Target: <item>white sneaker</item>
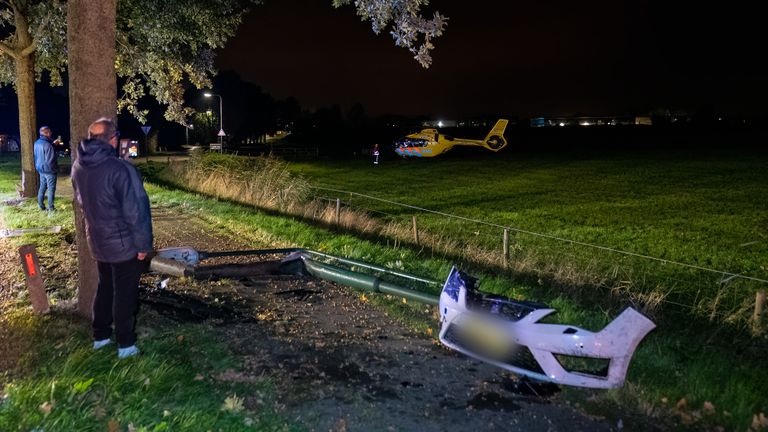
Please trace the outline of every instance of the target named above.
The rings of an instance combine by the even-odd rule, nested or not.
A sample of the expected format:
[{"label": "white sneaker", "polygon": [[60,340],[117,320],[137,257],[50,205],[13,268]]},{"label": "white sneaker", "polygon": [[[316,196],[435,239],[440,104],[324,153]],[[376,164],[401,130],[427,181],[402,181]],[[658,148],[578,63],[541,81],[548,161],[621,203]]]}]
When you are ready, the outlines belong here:
[{"label": "white sneaker", "polygon": [[93,342],[93,349],[97,350],[111,343],[111,339],[107,338],[108,339],[97,340]]},{"label": "white sneaker", "polygon": [[135,344],[131,346],[127,347],[118,349],[118,358],[120,359],[124,359],[139,354],[139,351]]}]

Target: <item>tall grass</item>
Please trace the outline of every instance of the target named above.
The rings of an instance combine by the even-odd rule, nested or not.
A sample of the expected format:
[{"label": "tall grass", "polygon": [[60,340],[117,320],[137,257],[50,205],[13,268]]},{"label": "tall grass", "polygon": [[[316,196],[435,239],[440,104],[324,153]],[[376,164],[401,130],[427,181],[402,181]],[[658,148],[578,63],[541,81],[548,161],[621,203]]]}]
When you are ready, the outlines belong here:
[{"label": "tall grass", "polygon": [[[378,219],[366,212],[344,205],[337,210],[335,202],[311,197],[311,184],[300,176],[291,173],[288,163],[272,156],[264,157],[243,157],[213,153],[196,153],[187,161],[170,163],[166,169],[157,172],[156,167],[149,167],[147,172],[157,179],[189,190],[267,210],[277,211],[363,234],[384,236],[396,242],[406,244],[413,241],[410,228]],[[453,253],[461,246],[447,237],[436,236],[428,232],[422,232],[420,237],[422,246]]]},{"label": "tall grass", "polygon": [[214,153],[196,153],[188,161],[180,163],[172,163],[167,171],[161,174],[164,180],[183,185],[191,189],[214,196],[273,210],[290,211],[299,203],[303,202],[309,195],[309,184],[300,177],[291,174],[286,163],[272,157],[236,157]]}]

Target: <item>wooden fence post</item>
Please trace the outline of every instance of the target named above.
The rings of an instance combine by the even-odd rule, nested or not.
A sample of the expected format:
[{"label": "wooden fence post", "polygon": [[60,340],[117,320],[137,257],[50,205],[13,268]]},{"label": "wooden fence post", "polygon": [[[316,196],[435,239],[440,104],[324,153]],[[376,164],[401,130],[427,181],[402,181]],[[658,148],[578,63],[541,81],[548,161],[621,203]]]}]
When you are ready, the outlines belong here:
[{"label": "wooden fence post", "polygon": [[503,262],[505,267],[508,266],[509,256],[509,231],[506,227],[503,231]]},{"label": "wooden fence post", "polygon": [[335,223],[338,225],[340,222],[340,213],[341,203],[340,198],[337,198],[336,201],[335,219]]},{"label": "wooden fence post", "polygon": [[28,289],[33,310],[37,313],[41,314],[49,312],[50,309],[44,282],[40,273],[40,268],[35,246],[28,244],[20,247],[19,252],[22,266],[24,270],[26,278],[26,285]]},{"label": "wooden fence post", "polygon": [[419,243],[419,237],[418,233],[416,216],[412,216],[412,222],[413,236],[415,244],[418,245]]},{"label": "wooden fence post", "polygon": [[766,299],[766,290],[759,290],[756,294],[755,306],[753,318],[753,329],[756,334],[760,332],[762,328],[762,316]]}]

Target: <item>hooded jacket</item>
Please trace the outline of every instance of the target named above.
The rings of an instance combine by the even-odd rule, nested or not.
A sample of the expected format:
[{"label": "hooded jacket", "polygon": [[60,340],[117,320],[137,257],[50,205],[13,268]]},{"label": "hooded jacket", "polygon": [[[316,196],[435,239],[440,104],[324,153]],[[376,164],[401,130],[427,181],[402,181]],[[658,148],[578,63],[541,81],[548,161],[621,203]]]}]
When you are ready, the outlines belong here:
[{"label": "hooded jacket", "polygon": [[127,261],[135,257],[140,252],[151,252],[153,244],[153,236],[149,201],[138,172],[129,162],[117,158],[115,149],[109,144],[99,140],[83,140],[78,147],[78,156],[73,165],[71,176],[76,198],[82,207],[85,218],[87,237],[93,258],[99,262],[116,263]]},{"label": "hooded jacket", "polygon": [[56,174],[58,170],[58,166],[55,149],[51,139],[41,134],[34,144],[34,157],[35,167],[38,172],[42,174]]}]

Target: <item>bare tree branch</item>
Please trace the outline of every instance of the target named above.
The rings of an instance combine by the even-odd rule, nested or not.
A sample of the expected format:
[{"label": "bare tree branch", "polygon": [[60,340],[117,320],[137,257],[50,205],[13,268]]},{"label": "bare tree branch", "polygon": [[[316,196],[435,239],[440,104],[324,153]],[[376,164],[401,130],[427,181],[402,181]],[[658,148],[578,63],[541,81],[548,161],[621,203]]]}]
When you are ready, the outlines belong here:
[{"label": "bare tree branch", "polygon": [[4,4],[5,3],[13,10],[14,14],[19,14],[20,12],[20,8],[17,1],[11,0],[3,0]]}]

